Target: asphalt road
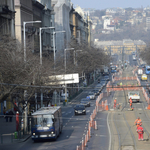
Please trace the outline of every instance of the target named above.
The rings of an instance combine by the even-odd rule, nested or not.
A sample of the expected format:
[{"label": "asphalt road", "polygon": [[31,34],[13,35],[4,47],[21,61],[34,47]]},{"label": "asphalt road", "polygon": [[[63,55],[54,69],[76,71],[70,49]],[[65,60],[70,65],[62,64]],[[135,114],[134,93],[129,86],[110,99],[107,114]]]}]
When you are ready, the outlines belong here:
[{"label": "asphalt road", "polygon": [[[91,100],[91,107],[87,107],[86,110],[86,115],[79,115],[75,116],[74,113],[74,106],[80,102],[81,98],[85,98],[91,90],[95,87],[97,83],[95,83],[86,89],[78,96],[72,101],[72,103],[66,106],[62,107],[63,128],[62,134],[60,135],[56,141],[51,141],[49,140],[45,141],[41,141],[34,143],[31,138],[24,142],[8,144],[8,145],[5,144],[1,145],[1,150],[9,150],[13,149],[18,150],[44,150],[48,149],[55,150],[76,150],[77,145],[81,145],[81,141],[87,131],[88,123],[90,116],[95,107],[95,100]],[[103,114],[103,113],[99,116],[102,118],[106,118],[106,115],[108,114]],[[108,142],[101,142],[103,143],[103,147],[106,147]],[[107,126],[106,121],[105,119],[103,122],[104,127],[105,126]],[[107,134],[107,138],[108,138],[106,141],[109,141],[109,136]],[[96,135],[94,136],[93,134],[93,140]],[[101,130],[103,131],[103,127]]]}]

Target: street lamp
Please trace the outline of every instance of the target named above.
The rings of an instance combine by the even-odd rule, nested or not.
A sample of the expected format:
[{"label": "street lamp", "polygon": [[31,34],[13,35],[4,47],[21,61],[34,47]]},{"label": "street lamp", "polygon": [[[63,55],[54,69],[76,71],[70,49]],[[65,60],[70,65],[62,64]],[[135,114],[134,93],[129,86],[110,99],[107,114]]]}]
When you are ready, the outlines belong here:
[{"label": "street lamp", "polygon": [[64,52],[64,57],[65,61],[64,59],[65,72],[66,73],[66,51],[69,50],[74,50],[74,48],[67,48],[69,49],[65,49]]},{"label": "street lamp", "polygon": [[[66,48],[68,49],[64,49],[64,57],[65,61],[64,59],[65,72],[66,74],[66,51],[69,50],[74,50],[74,48]],[[65,102],[67,99],[67,85],[65,81]]]},{"label": "street lamp", "polygon": [[41,23],[41,21],[26,21],[28,22],[23,22],[23,26],[24,34],[24,60],[26,63],[26,43],[25,30],[25,25],[28,23]]},{"label": "street lamp", "polygon": [[75,63],[76,52],[79,51],[83,51],[81,50],[74,50],[74,65],[78,65]]},{"label": "street lamp", "polygon": [[54,72],[55,70],[55,53],[56,55],[55,50],[55,34],[58,33],[62,33],[67,31],[54,31],[53,34],[53,45],[54,49],[53,47],[54,51]]},{"label": "street lamp", "polygon": [[56,27],[43,27],[41,28],[40,29],[40,35],[39,33],[40,39],[40,63],[42,66],[42,47],[41,34],[41,30],[44,29],[52,29],[53,28],[54,29]]}]

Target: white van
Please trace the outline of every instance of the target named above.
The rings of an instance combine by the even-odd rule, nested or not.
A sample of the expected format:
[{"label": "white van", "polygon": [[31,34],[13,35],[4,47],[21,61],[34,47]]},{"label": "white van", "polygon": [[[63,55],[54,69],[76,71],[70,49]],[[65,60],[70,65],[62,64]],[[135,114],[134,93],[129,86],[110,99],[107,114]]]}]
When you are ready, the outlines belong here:
[{"label": "white van", "polygon": [[143,71],[140,67],[138,70],[138,75],[142,75],[143,73]]}]

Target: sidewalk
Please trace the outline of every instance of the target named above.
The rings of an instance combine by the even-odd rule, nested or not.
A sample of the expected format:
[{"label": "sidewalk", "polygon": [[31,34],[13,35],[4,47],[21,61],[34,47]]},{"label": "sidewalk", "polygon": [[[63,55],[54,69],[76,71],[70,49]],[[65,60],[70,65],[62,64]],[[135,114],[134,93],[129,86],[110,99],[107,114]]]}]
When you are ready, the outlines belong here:
[{"label": "sidewalk", "polygon": [[[2,116],[1,118],[0,116],[0,144],[7,144],[17,142],[22,142],[27,140],[31,135],[27,134],[29,135],[23,135],[21,139],[15,139],[14,134],[14,133],[16,130],[16,119],[15,114],[12,119],[12,122],[7,122],[6,123],[6,119]],[[7,120],[9,121],[9,119]]]}]

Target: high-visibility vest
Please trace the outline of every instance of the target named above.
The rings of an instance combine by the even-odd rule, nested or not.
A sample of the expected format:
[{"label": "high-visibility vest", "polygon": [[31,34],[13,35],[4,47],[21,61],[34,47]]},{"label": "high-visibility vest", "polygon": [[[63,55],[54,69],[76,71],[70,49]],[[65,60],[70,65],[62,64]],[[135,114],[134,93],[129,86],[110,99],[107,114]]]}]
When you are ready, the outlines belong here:
[{"label": "high-visibility vest", "polygon": [[138,124],[142,123],[141,119],[136,119],[135,122],[135,124],[140,125]]},{"label": "high-visibility vest", "polygon": [[143,127],[139,126],[137,129],[138,134],[143,134]]}]

